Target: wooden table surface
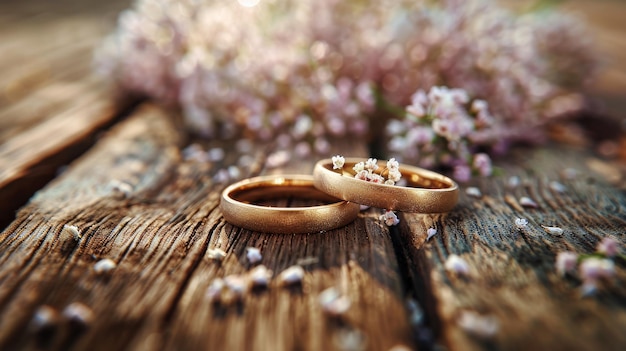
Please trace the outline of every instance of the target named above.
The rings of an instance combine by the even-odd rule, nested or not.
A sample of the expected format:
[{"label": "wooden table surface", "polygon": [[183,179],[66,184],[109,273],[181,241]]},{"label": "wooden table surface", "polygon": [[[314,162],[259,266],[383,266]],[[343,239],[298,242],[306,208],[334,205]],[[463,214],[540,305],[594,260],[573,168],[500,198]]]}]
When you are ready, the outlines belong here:
[{"label": "wooden table surface", "polygon": [[[311,171],[316,158],[295,161],[271,170],[264,162],[272,150],[266,145],[255,145],[252,151],[240,150],[225,141],[202,142],[186,135],[176,112],[151,103],[120,100],[107,83],[91,74],[91,51],[114,26],[117,13],[129,5],[126,1],[88,2],[76,0],[49,2],[31,0],[0,4],[0,226],[0,237],[0,350],[48,349],[53,350],[430,350],[626,350],[626,260],[616,259],[616,277],[592,297],[581,297],[579,278],[558,276],[554,268],[556,253],[566,250],[591,254],[602,237],[618,239],[623,254],[626,250],[626,173],[623,158],[599,157],[595,149],[600,133],[593,133],[586,144],[553,143],[542,148],[520,148],[495,161],[502,175],[470,182],[483,192],[482,198],[469,197],[462,191],[459,205],[450,213],[433,215],[401,213],[398,227],[387,227],[378,220],[380,209],[364,210],[353,224],[321,234],[289,235],[260,234],[226,224],[218,208],[220,191],[227,185],[215,176],[244,156],[253,158],[252,165],[242,168],[240,178],[261,174]],[[582,123],[623,128],[626,108],[626,2],[604,0],[590,1],[567,1],[560,5],[586,15],[606,63],[591,92],[603,122],[586,119]],[[239,303],[213,305],[206,297],[207,286],[216,278],[250,271],[245,248],[260,247],[263,263],[276,274],[295,264],[306,270],[301,286],[284,287],[275,278],[266,289],[251,290]],[[319,293],[332,286],[350,299],[351,307],[340,318],[326,314],[319,304]],[[223,160],[210,163],[183,159],[182,149],[194,142],[226,151]],[[471,271],[465,278],[444,270],[444,262],[453,253],[466,259]],[[368,144],[335,142],[333,152],[368,157]],[[62,316],[68,305],[79,302],[88,308],[83,325]],[[93,264],[106,257],[118,263],[111,275],[97,275]],[[77,241],[64,238],[63,225],[77,225],[83,237]],[[32,319],[48,305],[49,323],[44,329]],[[210,259],[209,249],[221,248],[228,254],[222,262]],[[540,225],[556,225],[564,229],[563,235],[548,234]],[[120,181],[131,185],[126,197],[110,185]],[[518,198],[529,195],[540,207],[521,207]],[[525,231],[515,229],[516,216],[530,221]],[[626,141],[623,131],[608,133],[617,143]],[[481,334],[480,322],[496,327],[492,333]],[[439,233],[427,242],[426,230],[434,226]],[[521,178],[518,187],[508,186],[510,176]],[[566,188],[561,193],[549,185],[555,180]],[[564,170],[576,170],[574,177],[564,175]],[[467,316],[481,316],[466,325]]]}]

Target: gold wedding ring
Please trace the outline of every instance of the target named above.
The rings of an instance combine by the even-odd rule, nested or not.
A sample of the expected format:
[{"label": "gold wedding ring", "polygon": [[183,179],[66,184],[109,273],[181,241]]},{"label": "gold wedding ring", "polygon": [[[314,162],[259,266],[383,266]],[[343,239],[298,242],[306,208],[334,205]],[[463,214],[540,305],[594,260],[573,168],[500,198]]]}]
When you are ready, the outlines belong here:
[{"label": "gold wedding ring", "polygon": [[[247,179],[228,186],[222,193],[220,208],[226,221],[234,225],[247,229],[261,232],[286,234],[291,233],[314,233],[333,229],[344,226],[353,221],[358,215],[360,207],[357,203],[343,201],[318,190],[313,186],[313,177],[308,175],[271,175]],[[307,207],[274,207],[267,205],[262,205],[264,201],[287,199],[290,198],[313,200],[324,204]]]},{"label": "gold wedding ring", "polygon": [[[314,184],[316,188],[328,194],[347,201],[380,208],[410,212],[433,213],[449,212],[458,202],[458,185],[451,179],[435,172],[412,166],[400,164],[399,169],[402,174],[402,178],[407,180],[406,186],[391,185],[369,182],[354,178],[356,173],[353,169],[354,165],[362,161],[362,159],[352,158],[346,158],[343,168],[339,170],[333,170],[333,163],[331,159],[325,159],[318,162],[314,169]],[[385,162],[378,161],[379,169],[383,170],[386,166]]]}]

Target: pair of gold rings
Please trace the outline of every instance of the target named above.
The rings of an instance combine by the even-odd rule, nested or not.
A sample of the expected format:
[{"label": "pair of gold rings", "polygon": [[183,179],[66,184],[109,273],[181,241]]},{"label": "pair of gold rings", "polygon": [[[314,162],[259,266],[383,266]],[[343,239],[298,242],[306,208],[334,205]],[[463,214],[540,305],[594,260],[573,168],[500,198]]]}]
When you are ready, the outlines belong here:
[{"label": "pair of gold rings", "polygon": [[[399,164],[399,170],[407,181],[404,186],[392,185],[364,181],[356,178],[352,167],[362,160],[355,158],[346,158],[343,169],[335,170],[331,159],[320,160],[315,166],[313,175],[279,175],[261,176],[240,181],[227,187],[222,193],[220,208],[226,221],[236,226],[255,231],[273,233],[311,233],[329,230],[347,225],[357,217],[361,205],[408,212],[434,213],[449,212],[458,202],[458,185],[450,178],[428,170],[403,164]],[[263,204],[263,200],[284,199],[289,197],[314,200],[324,204],[304,207],[275,207]],[[384,162],[378,161],[379,167],[385,168]]]}]

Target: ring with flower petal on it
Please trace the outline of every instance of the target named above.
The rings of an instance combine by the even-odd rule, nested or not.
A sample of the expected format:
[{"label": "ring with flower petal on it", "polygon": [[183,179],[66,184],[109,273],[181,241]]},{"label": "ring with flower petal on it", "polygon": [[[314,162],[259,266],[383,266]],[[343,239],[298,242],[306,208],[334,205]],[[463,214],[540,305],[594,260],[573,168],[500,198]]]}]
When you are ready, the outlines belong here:
[{"label": "ring with flower petal on it", "polygon": [[[314,170],[314,184],[316,188],[328,194],[344,200],[375,207],[408,212],[433,213],[441,213],[450,211],[458,202],[459,192],[458,185],[451,179],[438,173],[417,167],[401,164],[399,166],[399,170],[402,174],[402,179],[406,180],[406,184],[402,186],[370,182],[355,178],[354,166],[363,160],[356,158],[346,158],[342,169],[333,170],[333,163],[331,159],[325,159],[316,163]],[[385,169],[385,162],[378,161],[379,169]]]},{"label": "ring with flower petal on it", "polygon": [[[222,193],[220,208],[226,221],[234,225],[247,229],[260,232],[286,234],[295,233],[314,233],[338,228],[346,225],[353,221],[358,215],[360,206],[355,203],[344,201],[320,191],[313,186],[313,177],[309,175],[271,175],[251,178],[238,182],[227,187]],[[311,200],[323,204],[304,207],[278,207],[262,204],[267,201],[286,199],[288,198],[301,199],[307,201]]]}]

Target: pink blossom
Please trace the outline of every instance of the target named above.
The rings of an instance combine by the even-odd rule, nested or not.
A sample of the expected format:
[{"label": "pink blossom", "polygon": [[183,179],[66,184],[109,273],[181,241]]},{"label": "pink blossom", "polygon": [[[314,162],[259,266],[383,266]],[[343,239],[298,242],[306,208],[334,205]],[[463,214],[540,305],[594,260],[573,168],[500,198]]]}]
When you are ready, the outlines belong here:
[{"label": "pink blossom", "polygon": [[564,275],[567,273],[571,273],[575,272],[578,258],[578,254],[573,252],[565,251],[563,252],[559,252],[556,258],[555,266],[557,271],[560,275]]},{"label": "pink blossom", "polygon": [[460,182],[468,182],[471,177],[471,171],[469,167],[465,165],[458,165],[454,167],[454,173],[453,175],[454,179]]},{"label": "pink blossom", "polygon": [[583,281],[588,282],[595,282],[602,278],[608,278],[612,277],[615,273],[615,266],[612,260],[606,259],[602,259],[594,257],[590,257],[583,260],[580,266],[580,274]]},{"label": "pink blossom", "polygon": [[481,153],[479,153],[474,156],[473,167],[478,170],[481,176],[486,177],[486,176],[490,176],[492,172],[492,169],[491,160],[487,154]]},{"label": "pink blossom", "polygon": [[139,0],[120,15],[117,29],[98,49],[95,56],[99,71],[113,79],[122,90],[180,106],[188,128],[205,137],[247,138],[268,141],[283,135],[281,149],[289,150],[298,145],[298,155],[308,152],[328,154],[333,137],[349,135],[356,139],[377,138],[392,120],[397,120],[403,128],[392,128],[388,149],[400,152],[397,159],[413,164],[450,167],[467,164],[483,176],[492,173],[486,163],[474,164],[477,149],[492,154],[505,152],[508,146],[518,141],[541,142],[546,125],[555,117],[569,115],[584,108],[580,91],[591,78],[597,64],[596,51],[580,20],[552,11],[516,13],[485,0],[414,2],[361,1],[357,7],[341,1],[285,0],[277,7],[263,2],[246,11],[235,1]]},{"label": "pink blossom", "polygon": [[427,231],[427,239],[426,239],[427,241],[431,239],[430,238],[437,234],[437,229],[433,228],[429,228]]},{"label": "pink blossom", "polygon": [[602,239],[602,240],[597,246],[597,251],[604,254],[609,257],[613,257],[617,255],[619,252],[619,244],[615,239],[608,237],[606,237]]},{"label": "pink blossom", "polygon": [[397,225],[400,221],[394,212],[386,209],[385,213],[380,216],[380,220],[385,222],[384,223],[388,226],[393,226]]}]

